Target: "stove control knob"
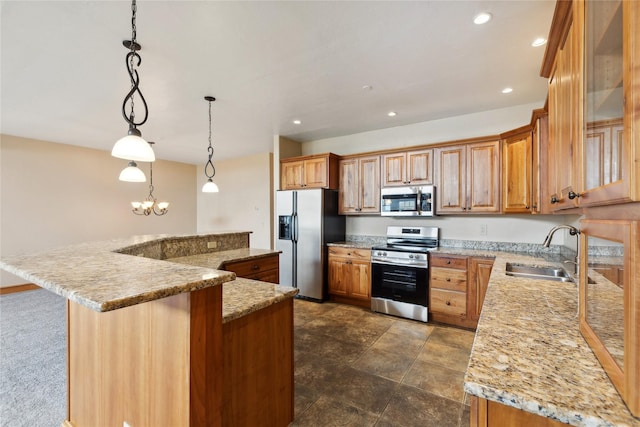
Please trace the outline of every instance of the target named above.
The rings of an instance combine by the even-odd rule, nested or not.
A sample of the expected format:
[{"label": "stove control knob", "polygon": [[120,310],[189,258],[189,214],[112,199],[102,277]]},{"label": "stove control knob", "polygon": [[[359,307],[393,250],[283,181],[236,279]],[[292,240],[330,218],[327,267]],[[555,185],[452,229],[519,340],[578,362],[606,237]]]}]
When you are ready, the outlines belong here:
[{"label": "stove control knob", "polygon": [[409,254],[409,259],[414,259],[414,255],[413,254]]}]

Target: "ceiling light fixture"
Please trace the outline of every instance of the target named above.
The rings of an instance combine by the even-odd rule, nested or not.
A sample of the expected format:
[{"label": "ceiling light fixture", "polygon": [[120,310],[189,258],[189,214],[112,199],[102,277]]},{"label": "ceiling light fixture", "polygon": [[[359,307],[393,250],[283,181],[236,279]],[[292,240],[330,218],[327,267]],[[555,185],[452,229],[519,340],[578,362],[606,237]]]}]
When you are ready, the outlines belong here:
[{"label": "ceiling light fixture", "polygon": [[[124,40],[122,43],[129,51],[126,57],[127,70],[131,81],[131,88],[125,97],[122,106],[122,114],[129,126],[128,134],[117,141],[112,150],[112,156],[129,160],[151,162],[155,161],[155,155],[152,148],[141,136],[141,132],[136,128],[146,122],[148,117],[148,110],[146,101],[139,87],[140,80],[137,68],[141,62],[141,56],[136,52],[142,48],[136,41],[137,28],[136,25],[136,15],[137,9],[136,0],[132,0],[131,11],[132,9],[132,17],[131,21],[132,29],[132,35],[131,40]],[[144,111],[143,119],[137,122],[135,121],[134,100],[134,96],[136,92],[141,99]],[[126,106],[130,101],[130,111],[127,116]]]},{"label": "ceiling light fixture", "polygon": [[547,43],[547,39],[543,38],[536,38],[531,44],[531,46],[536,47],[542,46],[543,45]]},{"label": "ceiling light fixture", "polygon": [[[202,192],[207,193],[215,193],[219,192],[218,186],[214,183],[212,179],[215,175],[215,168],[211,160],[214,152],[211,141],[212,139],[212,126],[211,103],[216,99],[211,96],[205,96],[204,99],[209,102],[209,133],[208,160],[205,166],[205,174],[209,180],[205,183],[202,188]],[[212,171],[209,174],[209,168]]]},{"label": "ceiling light fixture", "polygon": [[146,177],[143,171],[137,167],[137,165],[134,161],[130,161],[125,169],[122,170],[119,176],[119,181],[132,182],[146,182]]},{"label": "ceiling light fixture", "polygon": [[513,89],[509,87],[507,87],[502,90],[503,95],[504,94],[507,94],[513,92]]},{"label": "ceiling light fixture", "polygon": [[492,19],[492,14],[491,14],[487,12],[481,12],[475,16],[473,22],[478,25],[480,25],[484,24],[488,22]]},{"label": "ceiling light fixture", "polygon": [[302,122],[303,121],[299,120],[295,119],[297,120],[293,120],[293,124],[298,125],[302,124]]},{"label": "ceiling light fixture", "polygon": [[391,111],[386,114],[390,117],[393,117],[397,116],[397,112]]},{"label": "ceiling light fixture", "polygon": [[[141,202],[135,201],[131,202],[132,208],[132,212],[137,215],[141,215],[148,216],[152,213],[158,216],[165,215],[168,211],[169,202],[158,202],[153,193],[154,188],[153,183],[153,163],[149,163],[150,167],[150,177],[149,194],[146,199]],[[148,142],[149,146],[154,142]]]}]

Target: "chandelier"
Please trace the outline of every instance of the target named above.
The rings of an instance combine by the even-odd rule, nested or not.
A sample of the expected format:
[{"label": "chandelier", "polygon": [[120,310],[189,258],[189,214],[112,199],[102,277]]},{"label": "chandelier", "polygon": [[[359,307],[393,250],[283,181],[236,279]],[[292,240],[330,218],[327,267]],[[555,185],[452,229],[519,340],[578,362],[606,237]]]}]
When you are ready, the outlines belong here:
[{"label": "chandelier", "polygon": [[[152,213],[158,216],[165,215],[168,211],[169,202],[158,202],[153,193],[154,189],[153,182],[153,163],[149,163],[150,167],[150,178],[149,193],[146,199],[141,202],[137,201],[131,202],[132,208],[132,212],[137,215],[141,215],[148,216]],[[154,142],[149,142],[150,146]]]},{"label": "chandelier", "polygon": [[[137,68],[141,63],[141,58],[137,51],[141,49],[141,45],[137,43],[136,38],[137,31],[136,22],[136,15],[137,9],[136,0],[132,0],[131,11],[132,9],[132,16],[131,20],[132,32],[131,40],[126,40],[121,43],[129,50],[125,60],[131,83],[131,88],[125,97],[122,106],[122,113],[125,120],[129,126],[128,134],[117,141],[112,150],[112,156],[132,161],[140,161],[151,162],[155,161],[155,155],[152,148],[141,136],[141,132],[137,127],[142,125],[147,121],[148,115],[148,110],[146,101],[139,87],[140,79]],[[136,121],[134,96],[137,93],[142,103],[144,114],[141,120]],[[131,104],[128,114],[126,110],[127,103]]]},{"label": "chandelier", "polygon": [[212,139],[212,126],[211,103],[216,99],[211,96],[205,96],[204,99],[209,102],[209,135],[208,142],[209,140],[208,153],[208,160],[205,166],[205,174],[209,180],[205,183],[202,188],[202,192],[207,193],[215,193],[219,192],[218,186],[214,183],[212,179],[215,175],[215,168],[213,165],[212,160],[213,152],[214,152],[211,141]]}]

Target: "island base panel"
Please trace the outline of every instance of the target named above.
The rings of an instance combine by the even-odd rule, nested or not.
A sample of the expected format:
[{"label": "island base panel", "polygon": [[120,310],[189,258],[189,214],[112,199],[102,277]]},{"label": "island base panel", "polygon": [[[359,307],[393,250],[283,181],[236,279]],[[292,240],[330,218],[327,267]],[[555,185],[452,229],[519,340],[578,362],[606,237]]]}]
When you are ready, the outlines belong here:
[{"label": "island base panel", "polygon": [[190,292],[113,311],[98,313],[71,301],[68,302],[68,400],[67,419],[62,426],[86,427],[91,426],[122,426],[124,421],[133,426],[221,426],[222,379],[220,374],[222,355],[222,308],[221,285]]},{"label": "island base panel", "polygon": [[558,421],[502,404],[484,399],[475,396],[471,396],[471,402],[470,427],[519,427],[523,426],[532,427],[565,427],[568,425]]}]

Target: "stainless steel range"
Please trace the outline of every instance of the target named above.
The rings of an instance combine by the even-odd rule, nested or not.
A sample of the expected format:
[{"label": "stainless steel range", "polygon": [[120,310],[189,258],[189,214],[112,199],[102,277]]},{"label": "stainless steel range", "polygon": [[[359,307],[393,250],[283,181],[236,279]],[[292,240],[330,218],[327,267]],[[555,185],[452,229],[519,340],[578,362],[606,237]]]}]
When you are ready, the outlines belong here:
[{"label": "stainless steel range", "polygon": [[387,245],[372,248],[372,310],[379,312],[426,322],[428,321],[428,252],[438,247],[439,228],[435,227],[389,226],[387,230]]}]

